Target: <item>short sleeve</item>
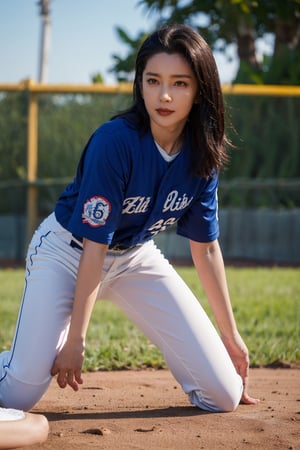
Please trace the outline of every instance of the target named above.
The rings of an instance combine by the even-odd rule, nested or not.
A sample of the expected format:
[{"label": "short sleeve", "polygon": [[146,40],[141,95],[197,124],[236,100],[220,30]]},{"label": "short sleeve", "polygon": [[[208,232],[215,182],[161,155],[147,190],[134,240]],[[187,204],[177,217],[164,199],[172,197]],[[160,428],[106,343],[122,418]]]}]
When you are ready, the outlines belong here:
[{"label": "short sleeve", "polygon": [[71,217],[69,222],[68,229],[77,236],[84,237],[99,243],[110,244],[120,219],[129,164],[124,139],[120,134],[109,131],[104,128],[97,129],[97,131],[90,140],[86,149],[81,169],[82,173],[77,200]]},{"label": "short sleeve", "polygon": [[218,205],[217,188],[218,190],[218,179],[217,175],[215,175],[208,179],[203,189],[187,211],[178,222],[177,229],[177,233],[192,240],[200,242],[211,242],[219,237]]}]

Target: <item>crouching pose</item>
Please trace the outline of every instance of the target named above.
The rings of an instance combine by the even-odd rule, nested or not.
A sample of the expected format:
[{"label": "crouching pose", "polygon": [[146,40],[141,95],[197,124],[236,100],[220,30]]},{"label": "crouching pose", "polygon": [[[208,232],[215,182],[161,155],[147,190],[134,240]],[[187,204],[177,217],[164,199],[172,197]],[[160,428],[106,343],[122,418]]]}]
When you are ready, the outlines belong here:
[{"label": "crouching pose", "polygon": [[[0,354],[0,405],[28,410],[42,397],[51,380],[51,376],[56,376],[60,387],[70,386],[76,391],[81,383],[87,329],[95,300],[108,299],[122,309],[127,315],[163,353],[166,363],[193,405],[209,411],[233,411],[241,401],[254,405],[258,401],[249,396],[247,390],[249,365],[247,349],[237,329],[230,302],[222,255],[218,242],[219,232],[217,194],[219,172],[227,162],[227,141],[224,131],[224,112],[222,95],[216,64],[209,46],[197,32],[185,25],[169,25],[155,31],[144,42],[137,53],[133,105],[100,126],[90,138],[82,154],[74,181],[68,185],[58,200],[53,213],[45,219],[35,233],[28,249],[25,285],[14,341],[11,350]],[[219,329],[215,329],[195,296],[154,243],[153,237],[172,226],[177,228],[177,233],[189,241],[194,264],[207,296]]]}]

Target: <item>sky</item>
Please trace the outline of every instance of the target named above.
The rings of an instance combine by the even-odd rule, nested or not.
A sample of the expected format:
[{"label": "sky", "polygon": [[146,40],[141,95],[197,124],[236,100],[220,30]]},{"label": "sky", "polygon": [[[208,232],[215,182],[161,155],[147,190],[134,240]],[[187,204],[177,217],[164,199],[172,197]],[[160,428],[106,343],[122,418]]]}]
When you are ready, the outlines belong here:
[{"label": "sky", "polygon": [[[119,40],[115,28],[120,25],[134,39],[140,31],[149,32],[153,30],[156,18],[154,15],[149,16],[143,7],[137,6],[138,0],[51,0],[50,5],[51,17],[50,40],[47,77],[48,83],[89,84],[93,75],[100,72],[106,84],[116,84],[115,78],[109,71],[113,64],[112,54],[117,54],[125,57],[128,48]],[[42,25],[38,0],[0,0],[0,83],[16,83],[22,80],[30,78],[34,81],[38,80],[40,45]],[[219,55],[215,55],[222,84],[229,82],[234,78],[237,68],[236,58],[230,63]]]}]

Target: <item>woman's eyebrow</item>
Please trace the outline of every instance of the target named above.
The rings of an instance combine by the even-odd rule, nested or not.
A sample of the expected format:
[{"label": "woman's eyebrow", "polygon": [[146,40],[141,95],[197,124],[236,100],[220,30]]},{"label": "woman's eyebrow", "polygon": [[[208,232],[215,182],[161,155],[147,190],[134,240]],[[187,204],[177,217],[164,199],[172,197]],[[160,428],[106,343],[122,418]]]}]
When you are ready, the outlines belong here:
[{"label": "woman's eyebrow", "polygon": [[[170,77],[175,78],[192,78],[192,76],[188,74],[173,74],[171,75],[170,76]],[[159,73],[151,72],[146,72],[145,75],[150,76],[160,77],[161,75]]]}]

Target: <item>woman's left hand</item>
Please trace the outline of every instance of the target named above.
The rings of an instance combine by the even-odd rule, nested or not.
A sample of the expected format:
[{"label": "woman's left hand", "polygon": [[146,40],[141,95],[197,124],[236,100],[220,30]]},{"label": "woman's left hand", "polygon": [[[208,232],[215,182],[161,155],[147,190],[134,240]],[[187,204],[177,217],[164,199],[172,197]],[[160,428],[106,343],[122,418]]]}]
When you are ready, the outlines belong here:
[{"label": "woman's left hand", "polygon": [[255,405],[261,400],[251,397],[248,393],[249,367],[249,359],[248,350],[244,342],[239,334],[238,334],[232,339],[222,336],[222,340],[230,356],[238,374],[241,376],[243,383],[243,393],[241,399],[241,403]]}]

